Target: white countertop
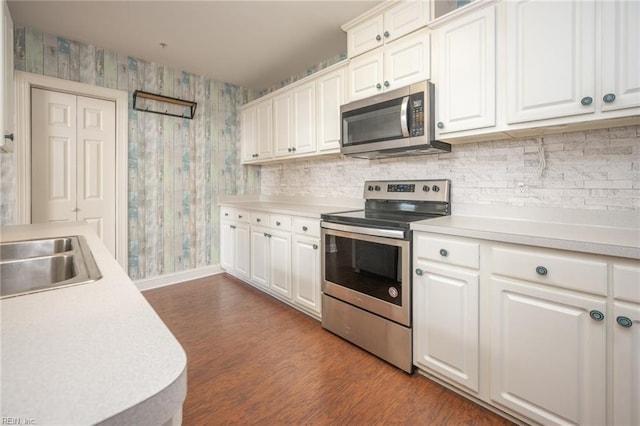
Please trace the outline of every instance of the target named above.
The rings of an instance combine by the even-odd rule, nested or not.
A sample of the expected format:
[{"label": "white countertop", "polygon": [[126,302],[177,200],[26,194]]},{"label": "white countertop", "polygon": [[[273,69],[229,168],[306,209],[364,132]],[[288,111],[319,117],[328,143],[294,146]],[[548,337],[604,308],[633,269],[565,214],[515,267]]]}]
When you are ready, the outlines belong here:
[{"label": "white countertop", "polygon": [[261,211],[269,213],[279,214],[296,215],[320,219],[322,214],[329,213],[349,211],[361,209],[362,207],[355,204],[351,206],[347,205],[338,205],[320,204],[285,201],[249,200],[228,200],[219,202],[221,206],[226,206],[251,210]]},{"label": "white countertop", "polygon": [[1,231],[0,240],[4,241],[75,235],[85,235],[103,277],[97,282],[3,299],[0,301],[1,329],[1,418],[20,418],[22,422],[33,421],[35,425],[60,424],[114,424],[159,425],[165,422],[180,409],[186,395],[186,354],[181,346],[92,230],[87,225],[71,224],[45,224],[3,227]]},{"label": "white countertop", "polygon": [[606,255],[636,259],[640,259],[640,229],[634,228],[624,228],[580,223],[550,222],[529,219],[499,218],[455,215],[415,222],[410,226],[413,230],[512,243]]}]

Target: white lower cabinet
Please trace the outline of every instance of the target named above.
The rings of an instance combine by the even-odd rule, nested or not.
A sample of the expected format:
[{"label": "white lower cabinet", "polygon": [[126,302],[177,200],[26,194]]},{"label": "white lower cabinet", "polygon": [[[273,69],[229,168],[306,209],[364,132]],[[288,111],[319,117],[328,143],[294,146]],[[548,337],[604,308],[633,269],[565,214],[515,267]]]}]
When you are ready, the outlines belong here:
[{"label": "white lower cabinet", "polygon": [[[221,266],[235,275],[244,278],[250,278],[250,240],[249,223],[241,220],[231,219],[227,217],[232,217],[230,209],[223,209],[221,216],[222,217],[220,231],[221,239],[220,262]],[[225,219],[225,212],[227,215]]]},{"label": "white lower cabinet", "polygon": [[640,288],[640,261],[629,259],[414,231],[413,252],[413,314],[414,364],[423,372],[454,387],[467,394],[527,423],[550,425],[640,425]]},{"label": "white lower cabinet", "polygon": [[310,311],[317,316],[321,315],[321,297],[320,283],[321,279],[320,262],[320,240],[317,238],[304,236],[294,235],[292,252],[293,258],[293,276],[294,302],[299,305]]},{"label": "white lower cabinet", "polygon": [[572,293],[560,290],[541,288],[493,276],[491,280],[491,399],[499,404],[542,424],[605,424],[606,414],[606,337],[606,302],[605,298]]},{"label": "white lower cabinet", "polygon": [[[460,260],[475,257],[475,265],[478,258],[478,244],[460,246],[459,240],[435,239],[421,233],[414,233],[414,243],[416,248],[414,252],[413,297],[413,340],[414,362],[417,366],[445,377],[473,392],[478,392],[479,366],[479,273],[477,269],[460,268],[457,264],[456,259]],[[431,261],[435,257],[439,262]]]},{"label": "white lower cabinet", "polygon": [[221,267],[233,275],[241,279],[316,318],[321,317],[320,292],[320,228],[318,219],[235,209],[221,206],[220,255]]}]

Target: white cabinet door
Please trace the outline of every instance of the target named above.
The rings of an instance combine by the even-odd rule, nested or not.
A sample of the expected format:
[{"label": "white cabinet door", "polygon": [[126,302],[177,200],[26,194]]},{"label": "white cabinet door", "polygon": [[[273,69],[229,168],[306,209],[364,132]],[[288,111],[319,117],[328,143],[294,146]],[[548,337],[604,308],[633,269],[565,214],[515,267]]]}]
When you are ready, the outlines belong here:
[{"label": "white cabinet door", "polygon": [[257,134],[257,110],[256,105],[241,111],[240,119],[241,121],[241,157],[243,162],[248,162],[256,159],[257,151],[257,142],[256,138]]},{"label": "white cabinet door", "polygon": [[321,315],[320,262],[320,240],[313,238],[294,236],[292,246],[292,267],[294,302],[319,316]]},{"label": "white cabinet door", "polygon": [[600,315],[606,315],[606,301],[604,297],[594,297],[522,284],[492,275],[490,282],[491,288],[491,400],[542,424],[582,424],[601,425],[606,423],[605,411],[606,403],[606,321],[592,319]]},{"label": "white cabinet door", "polygon": [[236,223],[234,231],[234,270],[238,275],[248,279],[250,278],[250,240],[249,223]]},{"label": "white cabinet door", "polygon": [[347,31],[348,55],[351,58],[383,45],[383,41],[382,37],[383,31],[383,15],[378,15],[366,21]]},{"label": "white cabinet door", "polygon": [[8,6],[6,1],[2,1],[2,24],[3,46],[2,83],[2,96],[3,118],[2,131],[4,132],[2,141],[0,143],[0,150],[12,151],[12,141],[3,137],[14,134],[14,87],[13,38],[14,32],[13,23]]},{"label": "white cabinet door", "polygon": [[431,1],[417,0],[419,1],[404,1],[395,6],[384,13],[384,30],[383,35],[385,42],[390,42],[399,38],[422,27],[426,26],[430,18]]},{"label": "white cabinet door", "polygon": [[474,392],[478,392],[479,364],[479,272],[444,266],[419,260],[414,261],[413,308],[414,363],[420,367],[437,372]]},{"label": "white cabinet door", "polygon": [[507,87],[506,94],[508,124],[595,112],[595,2],[575,0],[558,2],[538,0],[513,0],[500,4],[506,8],[506,50],[505,54]]},{"label": "white cabinet door", "polygon": [[314,152],[316,151],[316,113],[315,82],[312,81],[308,83],[293,89],[293,119],[294,129],[292,145],[293,154],[300,154]]},{"label": "white cabinet door", "polygon": [[640,374],[640,305],[630,303],[614,302],[613,356],[613,425],[636,425],[640,424]]},{"label": "white cabinet door", "polygon": [[496,38],[495,7],[488,7],[478,12],[453,21],[434,31],[437,48],[437,63],[438,67],[436,85],[437,97],[436,122],[436,137],[453,132],[496,126]]},{"label": "white cabinet door", "polygon": [[251,280],[255,283],[264,288],[269,288],[269,241],[267,229],[265,228],[251,226],[251,242],[250,246],[251,256]]},{"label": "white cabinet door", "polygon": [[339,144],[341,136],[341,126],[340,107],[345,101],[345,85],[346,75],[345,68],[342,68],[318,78],[317,83],[317,145],[318,151],[322,151],[339,150]]},{"label": "white cabinet door", "polygon": [[273,119],[272,114],[272,103],[270,99],[256,105],[256,121],[255,125],[256,133],[255,135],[256,159],[262,160],[267,159],[272,157],[272,138],[273,130],[272,123]]},{"label": "white cabinet door", "polygon": [[274,157],[280,157],[290,155],[291,151],[293,134],[293,99],[291,90],[273,98],[273,129]]},{"label": "white cabinet door", "polygon": [[615,110],[640,106],[640,25],[640,2],[634,1],[612,1],[600,3],[602,14],[601,24],[602,28],[602,85],[600,97],[602,111]]},{"label": "white cabinet door", "polygon": [[384,51],[384,80],[383,82],[384,90],[393,90],[423,80],[429,79],[430,75],[430,39],[429,30],[426,29],[396,41],[385,46]]},{"label": "white cabinet door", "polygon": [[383,59],[384,55],[382,49],[378,49],[358,57],[351,60],[348,66],[349,84],[348,83],[349,97],[349,101],[360,99],[375,95],[382,92],[383,72]]},{"label": "white cabinet door", "polygon": [[288,299],[291,299],[291,237],[290,233],[276,232],[271,231],[269,239],[270,265],[270,281],[271,289]]},{"label": "white cabinet door", "polygon": [[226,270],[233,271],[234,267],[235,241],[234,232],[235,225],[231,222],[225,221],[221,221],[220,230],[220,266]]}]

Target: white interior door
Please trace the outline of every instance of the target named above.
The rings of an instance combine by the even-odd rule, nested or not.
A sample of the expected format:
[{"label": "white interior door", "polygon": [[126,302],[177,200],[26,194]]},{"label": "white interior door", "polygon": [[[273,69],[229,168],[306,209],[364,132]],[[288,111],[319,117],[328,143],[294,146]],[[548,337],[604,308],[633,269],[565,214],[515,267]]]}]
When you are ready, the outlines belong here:
[{"label": "white interior door", "polygon": [[38,89],[32,89],[32,223],[68,221],[85,221],[93,227],[111,253],[115,255],[116,236],[115,219],[115,102]]}]

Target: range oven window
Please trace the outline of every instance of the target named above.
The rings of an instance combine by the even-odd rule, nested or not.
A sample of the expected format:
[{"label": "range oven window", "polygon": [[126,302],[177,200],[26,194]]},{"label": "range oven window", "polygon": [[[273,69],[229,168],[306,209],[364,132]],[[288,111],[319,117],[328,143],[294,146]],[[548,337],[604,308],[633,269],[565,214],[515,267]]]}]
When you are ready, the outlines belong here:
[{"label": "range oven window", "polygon": [[402,296],[402,248],[396,246],[377,243],[332,235],[325,235],[325,276],[326,280],[390,303],[401,306]]}]

